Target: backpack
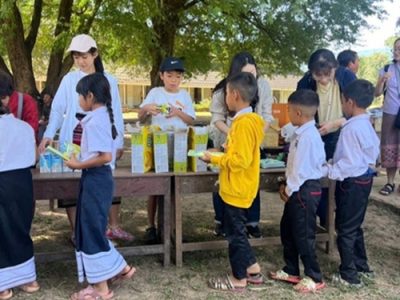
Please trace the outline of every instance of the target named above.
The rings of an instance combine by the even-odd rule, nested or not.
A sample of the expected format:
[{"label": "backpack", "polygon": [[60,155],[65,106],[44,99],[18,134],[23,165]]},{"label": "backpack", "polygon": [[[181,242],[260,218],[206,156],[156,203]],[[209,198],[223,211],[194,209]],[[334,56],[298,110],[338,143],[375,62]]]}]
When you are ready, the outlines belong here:
[{"label": "backpack", "polygon": [[19,92],[18,93],[18,99],[17,114],[17,118],[22,120],[23,103],[23,93]]}]

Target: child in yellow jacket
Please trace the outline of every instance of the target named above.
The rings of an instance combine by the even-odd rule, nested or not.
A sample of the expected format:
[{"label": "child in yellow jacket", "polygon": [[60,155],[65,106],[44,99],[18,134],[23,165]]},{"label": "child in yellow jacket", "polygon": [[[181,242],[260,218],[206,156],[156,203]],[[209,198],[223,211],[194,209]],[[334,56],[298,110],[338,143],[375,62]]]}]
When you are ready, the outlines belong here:
[{"label": "child in yellow jacket", "polygon": [[259,266],[247,238],[246,229],[246,211],[251,205],[257,193],[259,185],[260,157],[260,148],[264,135],[264,121],[258,114],[253,113],[250,105],[257,94],[257,83],[255,77],[250,73],[242,72],[227,79],[226,102],[229,110],[236,113],[230,130],[227,137],[225,154],[221,156],[214,156],[211,152],[206,152],[202,159],[220,167],[219,180],[220,185],[219,192],[225,205],[224,228],[229,245],[229,258],[232,270],[232,276],[210,279],[209,283],[211,288],[222,290],[230,290],[239,291],[245,289],[248,283],[262,284],[262,278]]}]

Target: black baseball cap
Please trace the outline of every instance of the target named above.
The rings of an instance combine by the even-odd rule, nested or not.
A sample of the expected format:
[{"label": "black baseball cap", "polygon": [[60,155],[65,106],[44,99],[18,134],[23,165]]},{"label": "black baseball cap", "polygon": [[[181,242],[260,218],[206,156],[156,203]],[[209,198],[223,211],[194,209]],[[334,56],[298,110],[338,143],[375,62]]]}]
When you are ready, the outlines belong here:
[{"label": "black baseball cap", "polygon": [[183,61],[180,59],[176,57],[166,57],[162,62],[160,68],[160,72],[171,71],[177,71],[184,72],[185,70],[184,71]]}]

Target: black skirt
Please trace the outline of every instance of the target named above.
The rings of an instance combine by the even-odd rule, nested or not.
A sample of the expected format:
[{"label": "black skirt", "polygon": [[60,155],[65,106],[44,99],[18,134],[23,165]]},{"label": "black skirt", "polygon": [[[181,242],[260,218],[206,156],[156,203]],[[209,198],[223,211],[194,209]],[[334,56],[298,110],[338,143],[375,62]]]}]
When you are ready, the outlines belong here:
[{"label": "black skirt", "polygon": [[33,189],[32,176],[30,168],[26,168],[10,171],[0,172],[0,263],[0,269],[18,265],[29,260],[33,257],[33,245],[30,233],[33,216],[34,201],[33,196]]}]

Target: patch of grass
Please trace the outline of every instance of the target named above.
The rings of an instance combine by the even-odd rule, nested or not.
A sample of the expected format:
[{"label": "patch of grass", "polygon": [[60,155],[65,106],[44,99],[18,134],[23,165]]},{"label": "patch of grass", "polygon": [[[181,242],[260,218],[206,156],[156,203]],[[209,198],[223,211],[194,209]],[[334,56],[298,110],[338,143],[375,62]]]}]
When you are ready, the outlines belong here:
[{"label": "patch of grass", "polygon": [[[324,291],[309,295],[302,295],[294,291],[292,285],[269,281],[264,291],[247,291],[240,294],[215,291],[208,288],[207,283],[209,278],[230,272],[227,249],[184,253],[184,264],[182,268],[170,267],[166,268],[162,266],[161,255],[127,257],[127,262],[137,267],[137,273],[132,281],[124,282],[122,286],[114,289],[116,300],[147,299],[153,300],[168,299],[285,299],[357,300],[400,299],[400,242],[400,216],[391,210],[382,208],[371,203],[368,209],[364,227],[365,237],[370,265],[376,274],[376,283],[358,291],[342,290],[331,285],[330,278],[338,269],[340,261],[337,251],[329,255],[322,251],[322,245],[318,246],[317,254],[321,269],[328,286]],[[71,293],[83,287],[77,283],[76,261],[41,263],[37,265],[38,280],[42,287],[41,291],[28,297],[25,293],[16,291],[14,299],[67,299]],[[64,210],[58,210],[49,214],[47,201],[38,205],[32,230],[36,251],[73,250],[67,241],[70,233]],[[211,235],[214,226],[211,193],[186,196],[183,207],[183,230],[185,238],[191,241],[216,239]],[[146,198],[123,199],[122,208],[122,227],[133,233],[136,238],[132,244],[139,245],[144,243],[144,232],[147,223],[146,208]],[[279,223],[283,206],[275,194],[262,192],[261,214],[262,218],[261,227],[264,235],[275,235],[279,233]],[[255,253],[264,274],[283,268],[282,246],[266,246],[254,248]]]}]

